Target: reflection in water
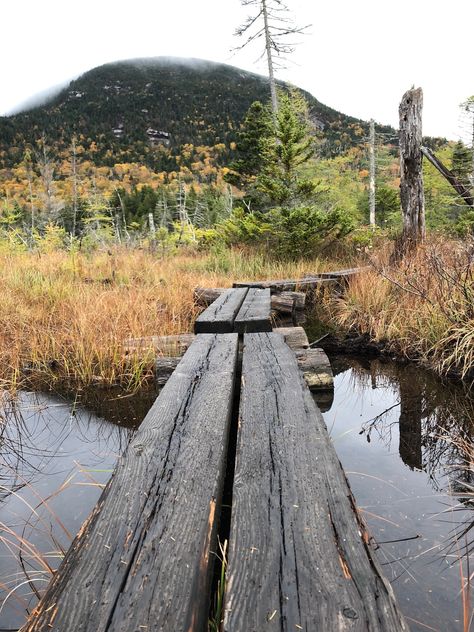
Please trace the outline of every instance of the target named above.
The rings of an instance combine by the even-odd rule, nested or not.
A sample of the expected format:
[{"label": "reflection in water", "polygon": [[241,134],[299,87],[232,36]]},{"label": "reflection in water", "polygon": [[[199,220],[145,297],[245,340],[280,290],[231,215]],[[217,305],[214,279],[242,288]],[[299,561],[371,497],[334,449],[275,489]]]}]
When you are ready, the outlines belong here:
[{"label": "reflection in water", "polygon": [[432,375],[415,367],[371,360],[360,361],[337,358],[332,361],[335,377],[335,401],[330,411],[324,415],[338,454],[347,473],[359,508],[379,546],[379,556],[386,575],[392,583],[403,611],[408,618],[411,630],[463,630],[462,592],[466,593],[466,578],[469,574],[469,556],[474,543],[473,486],[473,456],[474,402],[460,386],[443,384]]},{"label": "reflection in water", "polygon": [[[26,615],[34,606],[75,535],[95,504],[110,476],[119,455],[124,451],[132,431],[130,427],[139,423],[146,412],[132,405],[130,412],[115,395],[112,400],[112,405],[106,408],[107,394],[102,391],[98,400],[103,415],[114,419],[115,423],[110,423],[87,411],[76,401],[72,404],[56,397],[31,393],[20,393],[16,400],[4,393],[1,401],[0,428],[0,629],[16,629],[23,623]],[[143,408],[150,405],[151,398],[144,398]]]}]

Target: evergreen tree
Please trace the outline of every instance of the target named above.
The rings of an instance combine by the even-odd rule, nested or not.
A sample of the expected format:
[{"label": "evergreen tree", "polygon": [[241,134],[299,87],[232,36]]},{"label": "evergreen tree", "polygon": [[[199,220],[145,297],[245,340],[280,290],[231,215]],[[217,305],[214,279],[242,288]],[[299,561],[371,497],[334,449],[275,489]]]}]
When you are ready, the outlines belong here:
[{"label": "evergreen tree", "polygon": [[256,187],[266,199],[267,206],[295,206],[308,199],[315,193],[316,184],[301,176],[300,167],[314,155],[314,138],[311,133],[311,129],[306,101],[297,90],[281,93],[279,97],[280,106],[275,118],[274,136],[263,139],[263,167],[256,181]]},{"label": "evergreen tree", "polygon": [[226,175],[225,181],[247,191],[255,181],[256,177],[263,169],[265,160],[264,151],[266,144],[274,135],[273,123],[268,106],[263,105],[259,100],[252,103],[246,115],[237,137],[236,149],[237,159],[230,164],[231,171]]},{"label": "evergreen tree", "polygon": [[472,159],[471,150],[467,147],[466,147],[462,141],[458,141],[454,147],[451,162],[451,170],[456,177],[466,186],[469,187],[469,177],[471,173],[472,163]]}]

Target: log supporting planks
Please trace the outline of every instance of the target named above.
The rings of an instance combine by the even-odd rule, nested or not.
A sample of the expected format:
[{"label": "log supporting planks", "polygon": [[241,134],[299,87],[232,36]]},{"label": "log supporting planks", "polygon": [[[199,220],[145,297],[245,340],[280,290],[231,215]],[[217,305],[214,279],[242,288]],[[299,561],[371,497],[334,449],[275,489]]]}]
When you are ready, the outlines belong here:
[{"label": "log supporting planks", "polygon": [[241,288],[237,289],[231,289],[227,290],[222,294],[196,319],[194,330],[196,334],[201,333],[231,333],[234,329],[234,322],[237,315],[247,294],[247,288]]},{"label": "log supporting planks", "polygon": [[123,344],[125,354],[143,354],[147,351],[151,350],[159,354],[179,356],[183,355],[195,339],[195,335],[191,333],[183,333],[185,334],[162,336],[153,336],[129,339],[125,340]]},{"label": "log supporting planks", "polygon": [[396,606],[392,590],[381,574],[371,549],[363,539],[351,493],[322,418],[301,378],[295,357],[279,335],[274,332],[244,335],[242,380],[233,503],[223,629],[227,632],[306,631],[404,631],[409,630]]},{"label": "log supporting planks", "polygon": [[295,352],[299,368],[302,372],[308,387],[312,390],[334,390],[334,379],[329,359],[327,355],[322,349],[316,348],[309,348],[296,351]]},{"label": "log supporting planks", "polygon": [[243,333],[268,332],[272,330],[271,316],[270,289],[249,288],[243,303],[235,319],[234,326],[234,332]]},{"label": "log supporting planks", "polygon": [[23,632],[129,632],[150,631],[197,632],[207,627],[210,581],[224,474],[238,352],[238,334],[197,336],[134,436],[91,516],[74,541],[62,564]]}]

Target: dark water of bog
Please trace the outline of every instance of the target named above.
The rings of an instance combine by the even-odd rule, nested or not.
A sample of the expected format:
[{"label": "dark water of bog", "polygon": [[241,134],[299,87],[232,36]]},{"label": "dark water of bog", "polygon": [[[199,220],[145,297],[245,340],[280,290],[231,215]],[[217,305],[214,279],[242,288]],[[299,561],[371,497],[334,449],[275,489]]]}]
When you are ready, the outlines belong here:
[{"label": "dark water of bog", "polygon": [[391,583],[412,632],[464,630],[464,618],[470,619],[472,609],[463,617],[461,576],[469,576],[469,558],[474,541],[474,472],[472,439],[474,432],[474,402],[463,388],[444,384],[430,374],[415,367],[364,360],[332,358],[335,375],[335,397],[331,407],[324,417],[339,457],[346,472],[359,509],[379,547],[378,554],[385,576]]},{"label": "dark water of bog", "polygon": [[93,400],[87,398],[88,409],[78,402],[72,403],[55,396],[23,392],[14,401],[5,394],[0,402],[0,630],[12,630],[20,627],[50,580],[52,571],[58,567],[65,552],[95,504],[129,438],[132,428],[140,422],[156,397],[156,393],[149,393],[139,399],[113,397],[107,400],[102,392]]}]

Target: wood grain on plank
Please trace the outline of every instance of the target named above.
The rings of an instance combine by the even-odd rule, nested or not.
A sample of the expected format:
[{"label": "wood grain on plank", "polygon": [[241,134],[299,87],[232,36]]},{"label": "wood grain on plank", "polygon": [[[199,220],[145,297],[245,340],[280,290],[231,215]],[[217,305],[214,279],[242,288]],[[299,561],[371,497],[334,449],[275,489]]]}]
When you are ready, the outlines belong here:
[{"label": "wood grain on plank", "polygon": [[224,620],[224,632],[306,631],[305,632],[355,630],[359,632],[408,629],[397,608],[391,588],[382,576],[371,550],[361,536],[361,526],[357,518],[350,491],[322,418],[301,378],[295,356],[277,333],[245,334],[244,343],[239,424]]},{"label": "wood grain on plank", "polygon": [[73,543],[44,597],[24,628],[24,632],[118,632],[161,631],[186,632],[202,630],[207,623],[210,577],[221,498],[237,359],[238,334],[198,336],[163,389],[117,466],[92,515]]},{"label": "wood grain on plank", "polygon": [[233,331],[235,318],[247,294],[247,288],[241,288],[237,289],[231,289],[227,290],[223,293],[196,319],[194,329],[196,333],[228,333]]},{"label": "wood grain on plank", "polygon": [[241,333],[268,332],[272,330],[271,316],[270,289],[250,288],[235,319],[234,326],[234,331]]}]

